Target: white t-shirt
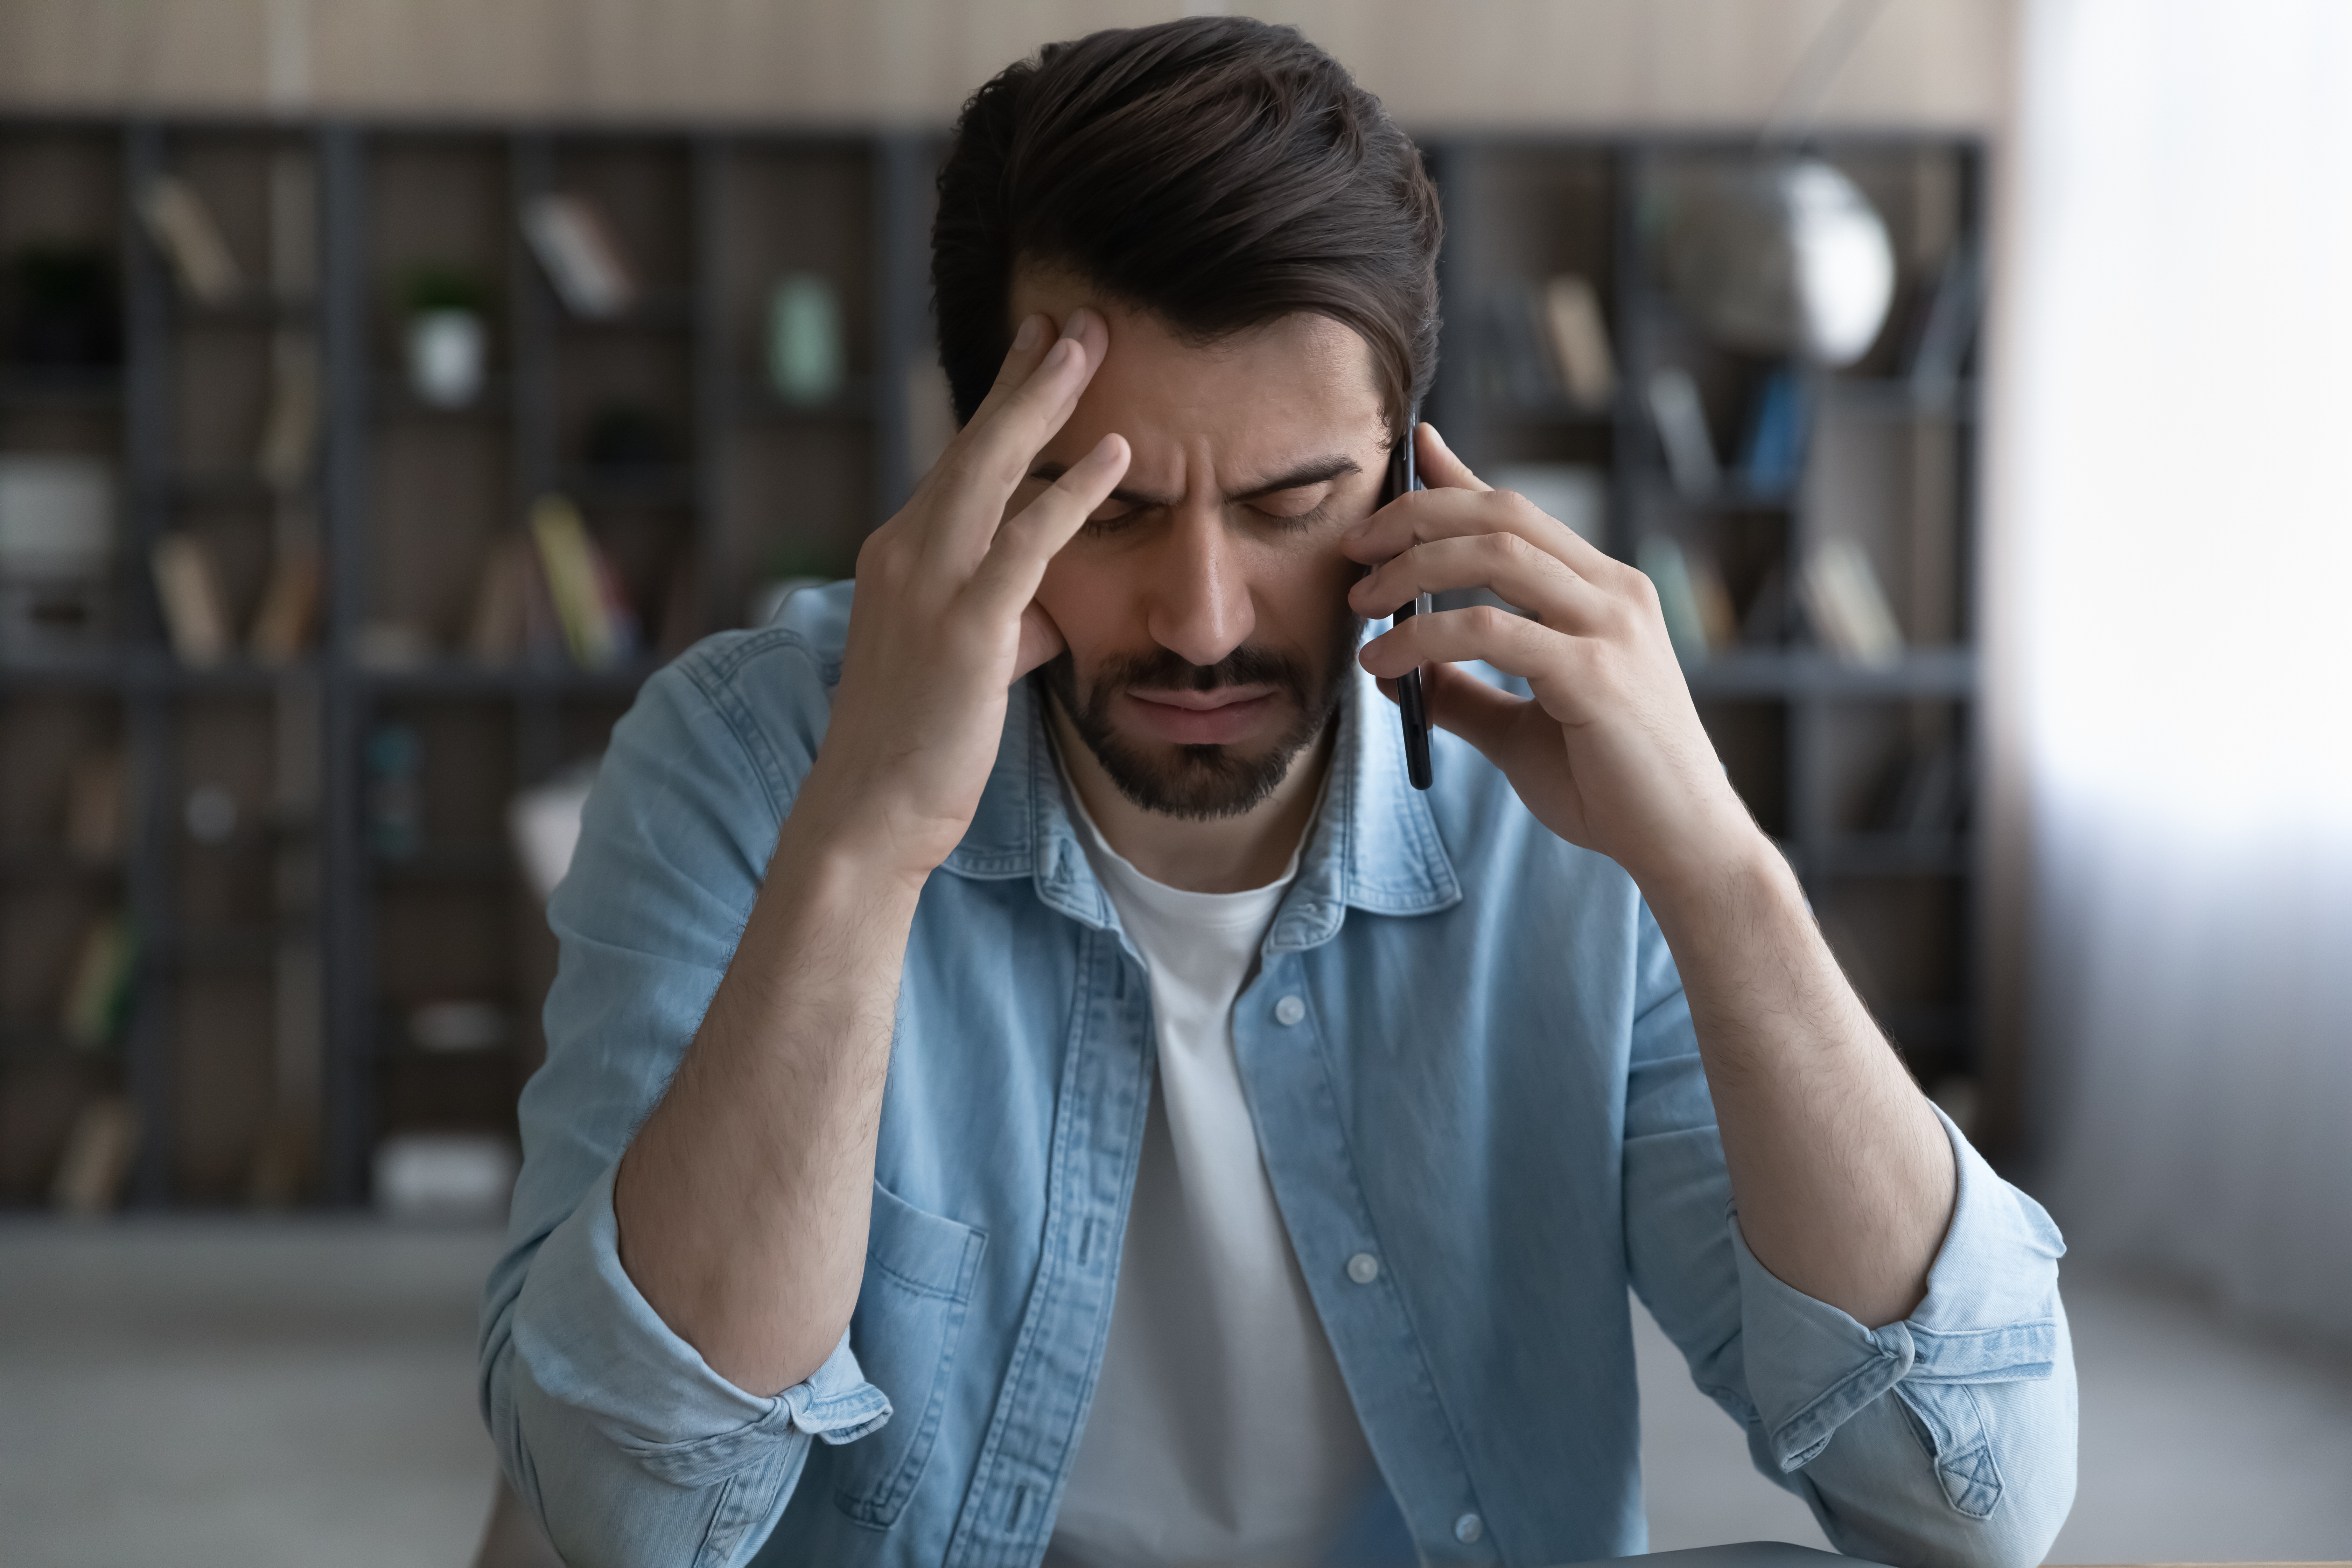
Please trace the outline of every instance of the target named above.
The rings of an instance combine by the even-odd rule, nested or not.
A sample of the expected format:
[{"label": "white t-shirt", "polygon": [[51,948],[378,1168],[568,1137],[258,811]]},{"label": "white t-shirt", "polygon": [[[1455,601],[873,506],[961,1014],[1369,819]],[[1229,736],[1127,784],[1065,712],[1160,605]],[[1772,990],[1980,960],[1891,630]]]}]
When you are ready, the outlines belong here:
[{"label": "white t-shirt", "polygon": [[1271,886],[1235,894],[1191,893],[1152,880],[1111,850],[1069,789],[1066,793],[1091,864],[1149,969],[1160,1062],[1127,1233],[1105,1362],[1046,1560],[1046,1568],[1159,1568],[1207,1563],[1289,1568],[1316,1562],[1368,1487],[1373,1462],[1279,1215],[1258,1148],[1234,1054],[1231,1013],[1299,858]]}]

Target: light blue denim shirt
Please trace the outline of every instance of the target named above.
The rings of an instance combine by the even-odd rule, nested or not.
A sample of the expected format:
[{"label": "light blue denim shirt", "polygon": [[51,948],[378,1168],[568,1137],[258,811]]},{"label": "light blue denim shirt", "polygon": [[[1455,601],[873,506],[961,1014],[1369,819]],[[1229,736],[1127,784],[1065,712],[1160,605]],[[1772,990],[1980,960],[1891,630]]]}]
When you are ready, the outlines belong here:
[{"label": "light blue denim shirt", "polygon": [[[2072,1503],[2075,1392],[2051,1221],[1951,1131],[1959,1174],[1957,1211],[1916,1312],[1876,1331],[1777,1281],[1745,1249],[1686,1003],[1664,941],[1623,871],[1542,828],[1482,757],[1441,733],[1433,791],[1409,788],[1392,710],[1360,680],[1348,696],[1324,805],[1234,1017],[1234,1044],[1274,1194],[1383,1480],[1348,1542],[1349,1562],[1546,1564],[1644,1549],[1629,1285],[1681,1349],[1697,1384],[1744,1428],[1758,1468],[1802,1497],[1843,1550],[1889,1563],[2037,1563]],[[1030,689],[1014,689],[1000,752],[970,833],[925,888],[908,942],[880,1130],[866,1274],[845,1342],[810,1381],[767,1399],[730,1385],[657,1318],[618,1264],[612,1191],[615,1163],[695,1034],[761,888],[778,828],[824,733],[849,610],[847,586],[795,596],[780,626],[709,639],[653,679],[613,735],[571,871],[550,906],[562,960],[545,1013],[550,1056],[520,1101],[525,1155],[506,1253],[487,1286],[480,1363],[483,1406],[509,1476],[572,1564],[1035,1564],[1046,1547],[1103,1354],[1154,1066],[1147,974],[1079,847]]]}]

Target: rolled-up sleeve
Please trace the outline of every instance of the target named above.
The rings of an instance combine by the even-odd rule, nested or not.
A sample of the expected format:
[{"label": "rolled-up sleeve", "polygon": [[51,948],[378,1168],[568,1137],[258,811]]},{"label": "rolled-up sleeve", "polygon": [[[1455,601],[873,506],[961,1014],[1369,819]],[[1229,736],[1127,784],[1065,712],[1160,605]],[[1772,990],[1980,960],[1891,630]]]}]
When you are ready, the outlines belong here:
[{"label": "rolled-up sleeve", "polygon": [[1755,1259],[1741,1236],[1688,1009],[1664,944],[1650,926],[1628,1088],[1624,1166],[1628,1261],[1636,1292],[1684,1354],[1696,1385],[1744,1427],[1757,1468],[1805,1500],[1832,1542],[1847,1553],[1886,1564],[2020,1568],[2041,1562],[2074,1500],[2077,1419],[2071,1342],[2057,1285],[2061,1236],[2040,1205],[2000,1178],[1939,1110],[1958,1173],[1954,1212],[1918,1308],[1905,1321],[1874,1329],[1785,1284]]},{"label": "rolled-up sleeve", "polygon": [[1959,1174],[1955,1209],[1923,1300],[1909,1318],[1874,1330],[1783,1283],[1752,1257],[1732,1215],[1728,1222],[1738,1273],[1743,1365],[1763,1447],[1759,1462],[1795,1477],[1840,1549],[1892,1564],[2038,1563],[2071,1506],[2074,1489],[2076,1412],[2071,1345],[2056,1279],[2063,1243],[2041,1205],[2000,1178],[1939,1110]]},{"label": "rolled-up sleeve", "polygon": [[562,953],[545,1012],[549,1055],[520,1104],[525,1156],[504,1253],[486,1287],[479,1359],[482,1406],[508,1478],[574,1568],[614,1564],[721,1568],[756,1553],[788,1502],[814,1442],[847,1443],[880,1427],[891,1412],[844,1341],[812,1378],[773,1397],[753,1395],[719,1376],[649,1306],[621,1264],[612,1193],[621,1154],[672,1077],[724,973],[761,883],[790,789],[815,746],[814,734],[779,736],[729,702],[742,661],[773,658],[822,717],[821,674],[789,637],[772,632],[714,640],[652,679],[614,734],[586,809],[573,866],[549,907]]},{"label": "rolled-up sleeve", "polygon": [[512,1312],[506,1434],[527,1461],[537,1502],[554,1540],[572,1563],[735,1563],[757,1549],[793,1491],[813,1440],[846,1443],[878,1428],[891,1414],[887,1401],[862,1374],[845,1336],[812,1378],[770,1399],[751,1395],[714,1373],[697,1352],[665,1325],[625,1275],[618,1258],[608,1169],[576,1210],[550,1234],[532,1260]]}]

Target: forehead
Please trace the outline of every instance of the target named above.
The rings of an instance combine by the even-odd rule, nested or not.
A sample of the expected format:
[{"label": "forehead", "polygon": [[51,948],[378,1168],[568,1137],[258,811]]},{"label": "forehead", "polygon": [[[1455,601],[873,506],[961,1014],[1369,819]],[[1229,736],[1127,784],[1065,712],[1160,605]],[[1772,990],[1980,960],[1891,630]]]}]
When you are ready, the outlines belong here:
[{"label": "forehead", "polygon": [[1328,317],[1300,311],[1207,344],[1180,337],[1156,317],[1102,299],[1081,279],[1024,267],[1015,271],[1010,305],[1013,321],[1041,310],[1060,321],[1083,304],[1103,316],[1110,331],[1108,354],[1064,430],[1045,449],[1050,457],[1075,458],[1107,432],[1117,431],[1133,446],[1138,468],[1153,464],[1156,448],[1208,449],[1223,478],[1237,479],[1278,468],[1308,445],[1326,450],[1385,445],[1385,426],[1369,349],[1352,330]]}]

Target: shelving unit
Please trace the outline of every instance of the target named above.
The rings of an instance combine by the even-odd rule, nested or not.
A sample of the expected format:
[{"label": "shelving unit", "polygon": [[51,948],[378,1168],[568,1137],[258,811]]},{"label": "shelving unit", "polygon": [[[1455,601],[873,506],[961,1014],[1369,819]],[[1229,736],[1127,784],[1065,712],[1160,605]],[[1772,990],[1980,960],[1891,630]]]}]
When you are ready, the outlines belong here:
[{"label": "shelving unit", "polygon": [[[77,1106],[98,1093],[127,1094],[143,1114],[131,1201],[149,1207],[237,1205],[267,1194],[341,1205],[365,1200],[375,1144],[394,1130],[511,1127],[514,1091],[539,1058],[536,1013],[553,949],[506,844],[508,798],[597,752],[645,676],[696,635],[742,621],[749,591],[782,567],[846,571],[860,536],[909,490],[941,421],[928,307],[928,234],[937,136],[642,128],[0,119],[0,259],[37,240],[101,246],[115,260],[122,303],[122,364],[48,372],[0,363],[0,451],[94,451],[117,465],[123,505],[114,636],[101,645],[0,660],[0,1207],[39,1205]],[[1688,671],[1737,783],[1788,848],[1825,916],[1864,939],[1849,957],[1883,981],[1872,999],[1924,1076],[1966,1070],[1971,1024],[1966,929],[1974,858],[1964,825],[1934,837],[1868,832],[1856,782],[1937,724],[1966,733],[1975,689],[1969,595],[1973,406],[1918,407],[1881,357],[1826,385],[1816,460],[1797,493],[1685,502],[1671,490],[1632,385],[1661,354],[1696,353],[1641,278],[1631,227],[1647,170],[1683,143],[1453,138],[1428,143],[1448,202],[1447,353],[1431,412],[1471,462],[1577,460],[1611,476],[1610,547],[1630,557],[1649,528],[1748,531],[1790,561],[1818,527],[1864,531],[1904,584],[1916,651],[1891,671],[1852,668],[1798,641],[1730,651]],[[577,500],[649,629],[647,653],[617,669],[471,663],[457,652],[488,552],[550,488]],[[314,532],[326,562],[320,637],[293,664],[183,667],[163,637],[147,560],[172,529],[198,529],[214,543],[241,628],[278,547]],[[1474,325],[1495,287],[1584,271],[1606,300],[1627,389],[1609,410],[1500,404],[1483,391]],[[422,263],[460,266],[491,281],[489,380],[471,407],[437,409],[410,393],[401,362],[400,279]],[[648,284],[642,307],[613,323],[569,316],[519,236],[518,204],[547,190],[592,195]],[[761,361],[766,289],[786,269],[824,275],[841,298],[849,363],[841,395],[812,408],[771,395]],[[191,306],[131,214],[134,194],[166,171],[199,190],[255,285],[225,307]],[[1942,190],[1948,241],[1975,228],[1982,156],[1972,144],[1908,142],[1833,149],[1907,235]],[[53,1022],[79,930],[106,908],[126,908],[142,938],[132,1014],[118,1046],[95,1051],[68,1045]],[[285,492],[258,479],[254,458],[280,333],[314,347],[323,418],[312,478]],[[138,788],[120,862],[92,866],[58,847],[65,776],[78,755],[117,745]],[[422,842],[399,857],[371,847],[367,745],[389,723],[422,741]],[[623,478],[585,464],[583,433],[603,402],[620,397],[656,410],[676,437],[674,459]],[[505,1047],[448,1054],[410,1044],[403,1021],[422,1002],[490,999],[515,1023]],[[426,628],[437,651],[417,664],[370,662],[368,627],[389,620]],[[239,810],[225,842],[197,842],[185,806],[199,784],[226,788]],[[1861,480],[1893,448],[1907,466],[1903,505],[1872,503]],[[1754,366],[1707,363],[1727,398]]]},{"label": "shelving unit", "polygon": [[[1769,632],[1685,662],[1685,674],[1735,784],[1796,868],[1842,961],[1923,1082],[1969,1079],[1975,1069],[1975,963],[1970,936],[1977,863],[1964,787],[1957,810],[1930,828],[1887,832],[1873,820],[1902,771],[1937,745],[1954,746],[1960,778],[1971,777],[1977,674],[1974,590],[1976,381],[1965,375],[1948,394],[1924,394],[1902,374],[1904,349],[1942,266],[1963,247],[1982,244],[1984,152],[1973,140],[1837,139],[1814,149],[1860,185],[1888,221],[1901,268],[1895,301],[1875,347],[1845,371],[1798,370],[1811,412],[1811,436],[1797,483],[1759,492],[1729,479],[1713,494],[1687,495],[1672,479],[1641,388],[1661,365],[1684,368],[1700,390],[1718,451],[1730,451],[1769,362],[1712,347],[1664,297],[1643,250],[1644,216],[1675,165],[1750,155],[1752,142],[1697,138],[1623,142],[1460,138],[1433,148],[1450,226],[1443,276],[1449,339],[1432,411],[1474,468],[1521,462],[1579,464],[1607,474],[1606,549],[1632,562],[1654,532],[1711,552],[1743,614],[1760,593],[1787,592],[1816,543],[1835,536],[1860,544],[1887,591],[1908,647],[1888,667],[1850,663],[1825,650],[1796,610]],[[1590,279],[1604,300],[1619,372],[1615,402],[1602,409],[1497,394],[1492,321],[1499,300],[1564,271]]]}]

